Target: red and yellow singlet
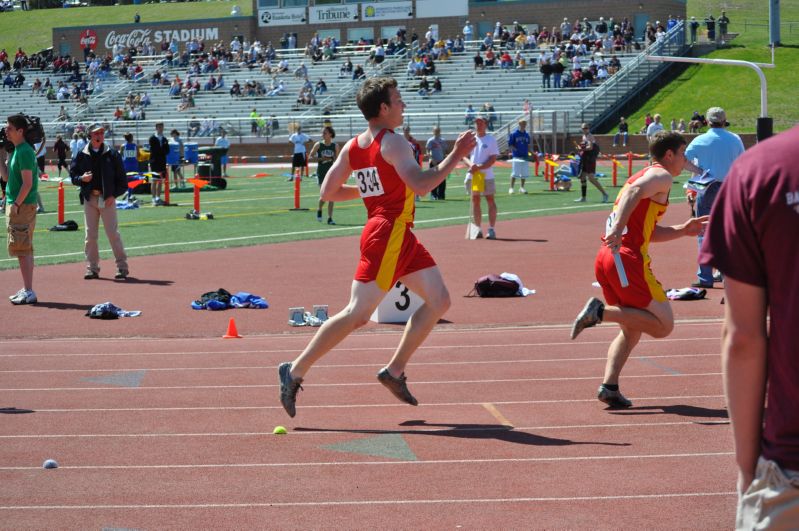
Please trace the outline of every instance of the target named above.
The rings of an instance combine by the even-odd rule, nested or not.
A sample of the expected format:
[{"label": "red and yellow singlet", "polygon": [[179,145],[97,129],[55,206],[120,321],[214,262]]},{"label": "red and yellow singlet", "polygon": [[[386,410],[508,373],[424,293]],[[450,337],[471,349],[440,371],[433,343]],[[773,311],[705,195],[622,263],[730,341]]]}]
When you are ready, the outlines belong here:
[{"label": "red and yellow singlet", "polygon": [[350,145],[349,158],[358,189],[366,207],[368,218],[361,236],[361,256],[354,279],[361,282],[376,281],[381,290],[388,291],[398,279],[405,275],[436,265],[432,257],[416,238],[412,231],[415,209],[415,195],[400,177],[394,167],[386,162],[381,155],[381,143],[385,134],[395,134],[384,128],[373,140],[369,146],[362,148],[358,146],[357,137]]},{"label": "red and yellow singlet", "polygon": [[[669,200],[664,204],[647,198],[640,201],[631,215],[623,232],[620,254],[629,282],[629,287],[621,288],[611,250],[604,245],[601,246],[595,261],[595,271],[597,279],[602,287],[605,299],[608,304],[639,308],[645,308],[653,301],[662,302],[666,300],[665,292],[651,270],[651,260],[648,254],[648,246],[656,225],[666,212]],[[627,187],[643,176],[652,167],[662,167],[656,164],[643,169],[628,179],[618,195],[608,221],[608,227],[612,223],[617,213],[620,198]]]}]

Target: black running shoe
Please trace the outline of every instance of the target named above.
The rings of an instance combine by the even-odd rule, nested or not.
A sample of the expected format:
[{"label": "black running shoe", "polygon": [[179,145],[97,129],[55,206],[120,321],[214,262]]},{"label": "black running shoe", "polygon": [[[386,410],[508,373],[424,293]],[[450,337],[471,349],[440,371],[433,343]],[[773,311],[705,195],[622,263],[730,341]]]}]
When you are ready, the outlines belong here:
[{"label": "black running shoe", "polygon": [[288,361],[279,365],[280,397],[281,402],[284,408],[290,417],[294,417],[296,413],[295,405],[297,392],[301,389],[302,378],[292,378],[290,373],[292,364]]},{"label": "black running shoe", "polygon": [[392,394],[400,400],[414,406],[418,406],[418,402],[408,389],[406,383],[406,378],[403,372],[398,379],[394,377],[389,373],[388,368],[384,368],[377,373],[377,378],[384,386],[390,390]]},{"label": "black running shoe", "polygon": [[573,324],[571,332],[571,339],[575,339],[580,333],[583,330],[601,323],[600,313],[604,310],[604,305],[598,298],[591,297],[583,309],[578,315]]},{"label": "black running shoe", "polygon": [[606,404],[611,408],[628,408],[632,406],[632,402],[628,399],[619,391],[614,391],[607,388],[603,385],[598,388],[597,399]]}]

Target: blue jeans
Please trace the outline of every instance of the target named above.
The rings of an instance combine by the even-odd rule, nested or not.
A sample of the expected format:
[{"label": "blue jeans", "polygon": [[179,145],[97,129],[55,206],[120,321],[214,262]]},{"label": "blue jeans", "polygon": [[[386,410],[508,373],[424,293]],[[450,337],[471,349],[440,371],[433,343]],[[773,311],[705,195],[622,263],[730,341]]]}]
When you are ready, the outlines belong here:
[{"label": "blue jeans", "polygon": [[[721,182],[714,182],[706,187],[704,191],[698,193],[695,205],[697,217],[707,215],[709,215],[712,207],[721,185]],[[697,275],[699,282],[705,285],[713,285],[713,267],[699,264]],[[704,230],[698,237],[698,243],[699,249],[701,249],[704,235]]]}]

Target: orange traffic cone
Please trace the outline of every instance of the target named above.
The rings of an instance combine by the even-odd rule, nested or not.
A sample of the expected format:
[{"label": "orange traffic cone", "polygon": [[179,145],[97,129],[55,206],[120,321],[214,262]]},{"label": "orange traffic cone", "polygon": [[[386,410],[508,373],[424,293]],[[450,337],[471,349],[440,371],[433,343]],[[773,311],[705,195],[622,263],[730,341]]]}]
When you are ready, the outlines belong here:
[{"label": "orange traffic cone", "polygon": [[225,339],[237,338],[241,338],[242,336],[238,334],[234,318],[230,318],[226,334],[222,336]]}]

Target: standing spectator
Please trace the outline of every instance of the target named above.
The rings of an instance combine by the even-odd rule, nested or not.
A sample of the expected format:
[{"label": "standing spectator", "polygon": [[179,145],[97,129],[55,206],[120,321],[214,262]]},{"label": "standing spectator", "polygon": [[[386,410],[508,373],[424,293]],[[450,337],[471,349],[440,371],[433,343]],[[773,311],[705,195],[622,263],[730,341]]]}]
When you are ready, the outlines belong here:
[{"label": "standing spectator", "polygon": [[38,191],[38,172],[35,153],[32,146],[25,139],[28,121],[23,115],[17,114],[8,117],[5,129],[7,138],[16,147],[6,161],[7,153],[4,149],[0,151],[0,179],[7,181],[6,192],[7,249],[10,257],[17,257],[24,287],[10,297],[11,304],[17,305],[37,303],[37,297],[33,289],[34,256],[33,239],[37,213],[36,198]]},{"label": "standing spectator", "polygon": [[[495,227],[497,216],[497,206],[494,198],[496,191],[496,186],[492,167],[497,159],[499,152],[495,137],[487,133],[489,118],[485,113],[479,113],[475,119],[476,135],[476,143],[467,162],[469,169],[465,181],[467,193],[471,196],[472,204],[473,223],[480,229],[482,223],[481,196],[486,198],[488,209],[489,226],[486,239],[496,239]],[[483,173],[484,187],[483,191],[477,191],[472,188],[473,177],[476,172]],[[478,233],[477,238],[483,238],[482,229]]]},{"label": "standing spectator", "polygon": [[[44,141],[33,144],[40,176],[46,176],[45,170],[46,162],[46,145]],[[40,194],[37,189],[36,197],[37,207],[37,213],[45,213],[45,209]]]},{"label": "standing spectator", "polygon": [[724,44],[725,42],[728,30],[728,26],[730,21],[726,14],[726,10],[722,10],[721,15],[717,21],[719,29],[720,38],[721,40],[721,44]]},{"label": "standing spectator", "polygon": [[53,149],[56,153],[57,159],[58,176],[61,177],[62,167],[68,171],[69,167],[66,162],[66,155],[69,148],[63,138],[61,134],[57,134]]},{"label": "standing spectator", "polygon": [[[716,197],[733,163],[744,151],[744,146],[739,136],[726,130],[727,123],[725,111],[719,107],[711,107],[705,115],[710,127],[707,132],[694,138],[686,150],[686,163],[685,168],[697,174],[702,174],[706,169],[709,173],[705,180],[711,179],[704,188],[698,191],[696,201],[696,212],[697,216],[709,215]],[[713,268],[700,264],[697,273],[698,280],[692,284],[693,287],[710,288],[714,286]],[[698,236],[699,249],[702,247],[704,232]]]},{"label": "standing spectator", "polygon": [[122,280],[128,277],[129,271],[125,249],[119,232],[116,209],[116,198],[127,191],[127,180],[124,170],[121,157],[118,152],[109,148],[104,142],[104,129],[101,125],[90,128],[90,143],[79,153],[70,166],[71,183],[80,187],[80,201],[84,208],[85,238],[85,255],[87,266],[84,279],[99,279],[100,259],[98,246],[99,224],[101,219],[116,261],[117,272],[114,278]]},{"label": "standing spectator", "polygon": [[471,41],[473,38],[473,34],[472,27],[469,20],[467,20],[463,28],[463,38],[465,42]]},{"label": "standing spectator", "polygon": [[518,129],[510,134],[508,140],[508,145],[511,151],[512,159],[512,166],[510,186],[508,193],[513,195],[516,177],[520,179],[520,184],[519,193],[526,194],[525,183],[526,179],[529,178],[529,153],[531,141],[529,133],[526,130],[527,121],[523,119],[518,122]]},{"label": "standing spectator", "polygon": [[716,35],[715,34],[715,27],[716,23],[714,18],[712,14],[708,14],[704,21],[707,29],[707,37],[710,42],[715,42]]},{"label": "standing spectator", "polygon": [[169,148],[169,144],[167,138],[163,135],[164,127],[163,121],[155,124],[155,133],[149,138],[150,158],[150,171],[159,175],[159,177],[151,179],[151,188],[152,202],[153,206],[162,206],[166,203],[160,198],[162,184],[166,179],[166,186],[169,186],[166,164],[166,159]]},{"label": "standing spectator", "polygon": [[629,135],[628,134],[629,125],[626,121],[625,117],[621,116],[618,128],[618,132],[614,135],[612,147],[616,147],[618,144],[619,138],[621,138],[623,142],[623,147],[626,147],[627,145]]},{"label": "standing spectator", "polygon": [[690,44],[695,44],[697,37],[697,32],[700,24],[693,15],[689,21],[690,35]]},{"label": "standing spectator", "polygon": [[[322,139],[314,144],[309,154],[309,158],[317,155],[317,169],[316,174],[319,186],[321,187],[325,179],[327,174],[337,157],[339,152],[339,146],[334,142],[335,134],[334,129],[330,126],[325,126],[322,131]],[[336,225],[332,217],[334,206],[334,202],[328,200],[328,214],[327,225]],[[320,198],[317,211],[317,221],[322,222],[322,209],[325,202]]]},{"label": "standing spectator", "polygon": [[220,136],[216,138],[215,143],[215,147],[225,149],[226,153],[221,157],[221,165],[222,177],[228,177],[227,168],[229,157],[226,150],[229,150],[231,144],[229,140],[226,136],[226,132],[224,128],[220,128],[219,132]]},{"label": "standing spectator", "polygon": [[[446,143],[441,136],[441,131],[439,126],[434,126],[432,131],[433,136],[428,139],[426,143],[426,150],[429,168],[435,169],[444,160],[446,151]],[[445,200],[446,190],[446,178],[444,178],[439,185],[431,190],[431,198],[434,200]]]},{"label": "standing spectator", "polygon": [[177,146],[178,151],[177,164],[171,165],[171,169],[176,186],[183,187],[185,186],[184,174],[182,169],[185,152],[185,147],[179,131],[176,128],[170,131],[171,143],[170,149],[173,149],[173,146]]},{"label": "standing spectator", "polygon": [[471,127],[473,125],[475,118],[477,114],[475,109],[474,109],[472,104],[468,104],[464,116],[464,124]]},{"label": "standing spectator", "polygon": [[672,131],[676,131],[678,126],[677,123],[676,118],[672,118],[671,122],[670,123],[670,130]]},{"label": "standing spectator", "polygon": [[581,192],[581,197],[574,202],[585,202],[587,193],[587,181],[590,181],[602,194],[602,203],[608,203],[608,195],[603,187],[596,177],[596,164],[599,153],[599,148],[595,138],[591,132],[589,124],[583,123],[581,127],[583,134],[580,145],[580,154],[581,166],[580,170]]},{"label": "standing spectator", "polygon": [[[132,133],[128,132],[123,135],[125,143],[120,146],[120,155],[122,159],[124,169],[128,182],[140,179],[138,155],[138,146],[134,142],[134,138]],[[132,202],[134,198],[132,188],[128,187],[127,192],[127,202]]]},{"label": "standing spectator", "polygon": [[795,399],[799,377],[796,343],[796,326],[799,321],[799,277],[795,272],[799,259],[799,232],[794,230],[799,219],[799,174],[795,160],[796,147],[799,143],[799,126],[750,148],[734,163],[719,193],[700,254],[700,264],[720,269],[725,277],[725,321],[722,328],[722,368],[726,401],[732,428],[738,476],[737,484],[738,498],[736,529],[789,529],[796,528],[799,475],[799,461],[795,435],[799,430]]},{"label": "standing spectator", "polygon": [[[602,289],[606,304],[592,296],[575,320],[571,332],[571,338],[575,339],[584,329],[606,321],[619,323],[621,331],[610,345],[603,381],[597,392],[597,399],[613,408],[628,408],[633,403],[620,392],[619,383],[620,374],[632,351],[645,333],[655,338],[664,338],[672,332],[674,324],[673,313],[664,290],[651,271],[648,250],[650,242],[674,240],[679,237],[696,235],[707,218],[693,218],[676,226],[662,226],[658,224],[666,212],[674,177],[681,174],[685,161],[685,139],[678,133],[665,131],[656,135],[649,148],[654,164],[640,171],[627,180],[619,193],[607,222],[604,238],[595,261],[595,275]],[[617,257],[621,260],[630,284],[622,289],[615,264]]]},{"label": "standing spectator", "polygon": [[78,133],[74,133],[70,145],[71,160],[74,160],[78,153],[85,147],[86,143],[85,137],[83,132]]},{"label": "standing spectator", "polygon": [[652,141],[657,133],[664,130],[664,126],[661,122],[661,114],[655,114],[651,123],[647,126],[646,130],[646,134],[648,142]]},{"label": "standing spectator", "polygon": [[293,145],[292,166],[292,175],[286,180],[292,182],[295,176],[299,179],[301,179],[303,171],[305,170],[307,165],[306,156],[307,151],[306,144],[310,142],[311,138],[303,133],[299,124],[297,125],[294,133],[290,135],[288,142]]}]

